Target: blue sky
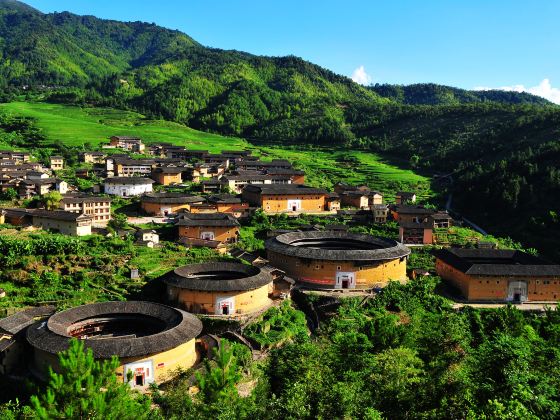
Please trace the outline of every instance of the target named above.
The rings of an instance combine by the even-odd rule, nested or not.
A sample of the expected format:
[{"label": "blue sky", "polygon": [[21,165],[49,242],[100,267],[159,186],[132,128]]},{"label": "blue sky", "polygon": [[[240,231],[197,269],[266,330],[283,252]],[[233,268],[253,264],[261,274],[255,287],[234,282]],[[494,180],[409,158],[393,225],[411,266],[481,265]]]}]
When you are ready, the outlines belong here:
[{"label": "blue sky", "polygon": [[401,83],[432,82],[467,88],[488,87],[530,91],[560,102],[560,90],[553,87],[560,83],[560,1],[476,0],[360,0],[348,1],[320,0],[162,0],[157,2],[144,0],[30,0],[26,2],[44,12],[67,10],[76,13],[127,21],[141,20],[184,31],[202,44],[218,48],[242,50],[256,54],[275,56],[293,54],[355,79],[363,83]]}]

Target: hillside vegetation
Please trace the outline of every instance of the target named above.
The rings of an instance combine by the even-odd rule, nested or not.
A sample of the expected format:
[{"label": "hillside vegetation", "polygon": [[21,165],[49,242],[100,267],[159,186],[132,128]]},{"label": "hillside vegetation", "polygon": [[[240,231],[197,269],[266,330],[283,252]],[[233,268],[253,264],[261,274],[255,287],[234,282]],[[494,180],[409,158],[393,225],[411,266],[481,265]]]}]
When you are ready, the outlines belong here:
[{"label": "hillside vegetation", "polygon": [[83,104],[133,110],[157,119],[164,119],[205,131],[246,138],[263,147],[308,147],[360,149],[431,172],[452,173],[454,206],[487,229],[512,235],[559,258],[557,241],[551,240],[559,234],[560,186],[557,169],[559,108],[540,98],[527,94],[491,91],[477,92],[430,84],[403,86],[380,85],[363,87],[344,77],[296,57],[262,57],[236,51],[226,51],[202,46],[187,35],[151,24],[136,22],[124,23],[65,13],[43,14],[18,2],[0,0],[0,50],[4,59],[0,65],[0,97],[7,101],[23,96],[61,103]]},{"label": "hillside vegetation", "polygon": [[516,92],[495,90],[474,91],[462,89],[430,83],[420,83],[422,84],[402,85],[378,84],[370,87],[371,90],[381,96],[392,100],[401,104],[416,105],[457,105],[465,103],[496,102],[500,103],[521,104],[538,104],[545,105],[550,103],[547,100],[524,92],[520,93]]},{"label": "hillside vegetation", "polygon": [[24,147],[32,150],[50,148],[61,154],[60,146],[80,149],[98,147],[113,135],[135,135],[141,137],[146,143],[163,142],[184,146],[190,149],[200,149],[218,153],[223,150],[249,150],[265,159],[278,158],[288,159],[307,173],[307,183],[311,185],[332,188],[338,180],[352,183],[366,183],[372,187],[383,192],[388,200],[392,200],[395,192],[402,189],[414,189],[423,198],[431,198],[430,179],[402,167],[408,162],[387,162],[375,153],[359,150],[307,147],[303,145],[289,147],[254,145],[242,139],[198,131],[174,122],[150,119],[138,113],[107,108],[81,108],[66,105],[25,102],[0,103],[0,149]]}]

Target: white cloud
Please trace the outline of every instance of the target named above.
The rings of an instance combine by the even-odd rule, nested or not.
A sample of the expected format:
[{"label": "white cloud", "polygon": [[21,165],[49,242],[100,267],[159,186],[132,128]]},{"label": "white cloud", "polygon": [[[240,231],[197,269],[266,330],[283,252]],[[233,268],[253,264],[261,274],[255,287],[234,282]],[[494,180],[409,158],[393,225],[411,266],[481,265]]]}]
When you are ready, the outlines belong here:
[{"label": "white cloud", "polygon": [[371,76],[366,72],[365,67],[361,65],[353,71],[351,78],[354,82],[364,85],[368,85],[371,84],[372,80],[373,80]]},{"label": "white cloud", "polygon": [[537,86],[531,87],[526,87],[523,85],[518,85],[506,86],[498,88],[482,87],[475,87],[474,90],[498,90],[520,92],[525,92],[533,94],[544,98],[556,104],[560,104],[560,89],[552,86],[549,79],[545,77]]}]

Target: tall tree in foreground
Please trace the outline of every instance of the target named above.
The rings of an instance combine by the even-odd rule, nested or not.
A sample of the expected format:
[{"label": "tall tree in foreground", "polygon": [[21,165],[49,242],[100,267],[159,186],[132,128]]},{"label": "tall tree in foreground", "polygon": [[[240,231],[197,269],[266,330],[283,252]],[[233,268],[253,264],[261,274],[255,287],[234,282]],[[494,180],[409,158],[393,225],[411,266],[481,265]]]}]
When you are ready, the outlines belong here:
[{"label": "tall tree in foreground", "polygon": [[201,394],[204,402],[211,403],[223,399],[230,399],[237,395],[236,384],[242,377],[236,358],[233,353],[233,349],[228,345],[222,345],[215,353],[213,364],[209,359],[205,360],[206,373],[196,375]]},{"label": "tall tree in foreground", "polygon": [[69,349],[59,354],[60,373],[55,373],[50,367],[48,384],[43,393],[31,397],[31,407],[34,418],[45,419],[147,419],[155,416],[150,407],[150,400],[146,397],[133,393],[127,384],[118,382],[115,372],[120,363],[116,357],[109,361],[95,361],[91,348],[84,351],[83,341],[72,340]]},{"label": "tall tree in foreground", "polygon": [[176,378],[175,383],[164,388],[165,392],[154,392],[154,401],[160,406],[162,418],[187,420],[210,419],[217,420],[271,418],[270,416],[265,416],[265,409],[264,399],[258,400],[254,392],[244,397],[240,396],[237,386],[242,377],[239,359],[242,347],[238,347],[223,340],[219,350],[215,352],[214,360],[204,359],[205,369],[196,373],[196,382],[199,392],[191,392],[195,389],[189,379],[190,374],[183,378]]}]

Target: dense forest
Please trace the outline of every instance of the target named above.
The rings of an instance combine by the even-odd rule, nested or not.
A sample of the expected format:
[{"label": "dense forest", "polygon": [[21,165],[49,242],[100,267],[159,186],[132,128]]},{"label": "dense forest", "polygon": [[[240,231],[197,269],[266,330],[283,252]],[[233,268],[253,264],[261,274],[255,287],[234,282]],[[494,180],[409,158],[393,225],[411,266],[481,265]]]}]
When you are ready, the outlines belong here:
[{"label": "dense forest", "polygon": [[136,110],[151,116],[179,122],[198,129],[245,137],[254,142],[363,149],[410,162],[411,166],[429,173],[451,174],[454,207],[484,226],[501,234],[508,234],[544,250],[550,256],[560,258],[560,251],[553,238],[560,234],[560,215],[558,156],[560,108],[541,98],[525,93],[493,91],[470,91],[432,84],[360,86],[349,79],[296,57],[266,57],[205,47],[183,33],[140,22],[125,23],[63,13],[44,14],[13,0],[0,0],[0,98],[6,101],[24,94],[52,101],[82,105],[99,105]]},{"label": "dense forest", "polygon": [[[213,361],[206,360],[205,369],[195,372],[183,372],[171,382],[151,389],[151,396],[135,394],[113,374],[117,361],[95,362],[90,352],[84,354],[82,344],[76,340],[68,351],[60,354],[64,369],[61,375],[52,374],[49,383],[29,390],[34,394],[27,404],[21,400],[0,406],[0,417],[8,419],[40,418],[235,419],[500,419],[554,419],[560,416],[559,312],[552,310],[540,315],[523,312],[511,307],[489,310],[469,308],[458,310],[452,308],[450,302],[434,293],[437,278],[426,278],[403,285],[394,282],[375,299],[352,298],[343,300],[310,336],[304,315],[288,302],[269,311],[251,327],[250,335],[262,343],[268,357],[253,361],[249,349],[239,344],[225,342]],[[320,304],[320,297],[310,296],[309,300]]]}]

